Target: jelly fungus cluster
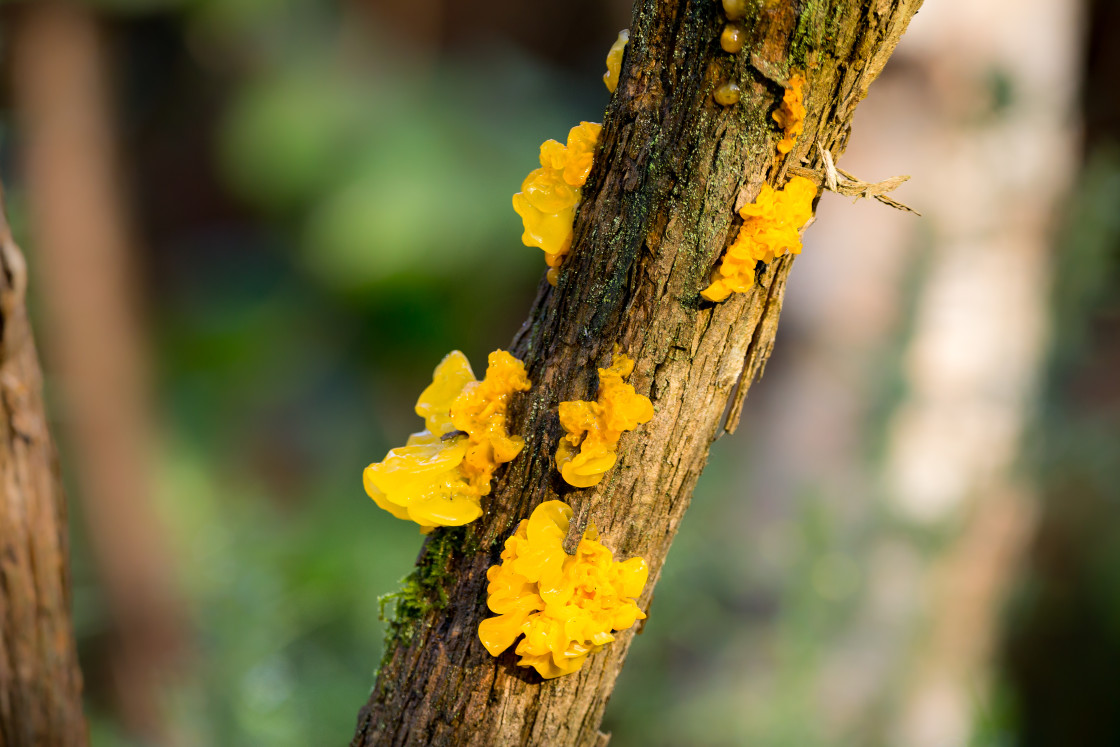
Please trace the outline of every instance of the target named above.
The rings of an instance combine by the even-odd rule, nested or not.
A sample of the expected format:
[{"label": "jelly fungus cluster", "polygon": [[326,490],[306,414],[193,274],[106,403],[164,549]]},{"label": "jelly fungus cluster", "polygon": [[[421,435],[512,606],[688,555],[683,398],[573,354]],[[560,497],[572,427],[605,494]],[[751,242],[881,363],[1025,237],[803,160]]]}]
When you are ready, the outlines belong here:
[{"label": "jelly fungus cluster", "polygon": [[781,190],[775,190],[765,183],[755,202],[744,206],[740,212],[744,222],[736,239],[728,248],[719,267],[713,274],[711,284],[700,293],[706,300],[723,301],[733,292],[744,292],[754,284],[756,262],[769,263],[786,253],[799,254],[802,246],[799,232],[812,216],[812,203],[817,194],[817,185],[805,178],[796,176]]},{"label": "jelly fungus cluster", "polygon": [[619,80],[622,60],[625,47],[629,39],[629,31],[625,29],[620,31],[617,38],[610,48],[606,60],[607,72],[603,75],[603,80],[608,90],[612,93],[616,90]]},{"label": "jelly fungus cluster", "polygon": [[575,212],[580,200],[581,190],[591,169],[595,149],[602,125],[584,121],[569,132],[566,146],[554,140],[549,140],[542,144],[540,151],[541,167],[530,172],[522,184],[521,191],[512,197],[513,207],[522,219],[524,228],[522,240],[525,245],[540,247],[545,253],[545,260],[550,269],[547,276],[550,283],[556,285],[559,267],[570,250]]},{"label": "jelly fungus cluster", "polygon": [[572,557],[564,552],[562,544],[568,531],[573,509],[561,501],[549,501],[539,505],[506,542],[499,563],[488,570],[488,608],[499,616],[484,620],[478,627],[479,638],[491,655],[498,656],[523,635],[516,648],[520,666],[533,667],[545,680],[576,672],[588,656],[614,640],[611,630],[624,630],[646,616],[633,600],[642,592],[648,577],[648,566],[641,557],[615,563],[611,551],[599,543],[594,525],[589,526]]},{"label": "jelly fungus cluster", "polygon": [[610,367],[599,369],[599,385],[597,402],[567,401],[559,404],[559,420],[566,433],[560,440],[555,456],[557,467],[565,481],[574,487],[585,488],[598,484],[615,462],[618,442],[622,432],[635,429],[638,425],[648,422],[654,415],[653,405],[647,397],[636,393],[635,389],[625,381],[633,371],[634,361],[625,355],[616,353]]},{"label": "jelly fungus cluster", "polygon": [[376,504],[398,518],[415,521],[425,532],[436,526],[460,526],[481,516],[480,498],[490,493],[492,476],[498,465],[513,460],[523,448],[523,440],[506,432],[506,420],[510,394],[531,388],[524,365],[507,352],[500,350],[490,353],[485,379],[477,381],[466,358],[460,351],[452,351],[435,370],[432,383],[421,393],[414,411],[425,420],[426,429],[409,437],[405,446],[390,450],[383,461],[368,465],[363,474],[365,489]]},{"label": "jelly fungus cluster", "polygon": [[804,105],[803,88],[805,80],[801,74],[795,74],[790,78],[789,86],[785,91],[782,104],[773,114],[773,118],[783,130],[784,136],[777,146],[779,153],[786,154],[792,150],[798,137],[802,134],[806,109]]}]

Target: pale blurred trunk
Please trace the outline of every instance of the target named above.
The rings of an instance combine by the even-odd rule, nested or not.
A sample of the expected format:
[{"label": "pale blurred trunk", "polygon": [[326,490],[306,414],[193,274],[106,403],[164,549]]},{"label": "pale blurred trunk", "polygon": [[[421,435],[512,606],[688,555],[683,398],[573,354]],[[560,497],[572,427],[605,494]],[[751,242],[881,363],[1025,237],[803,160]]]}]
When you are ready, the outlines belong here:
[{"label": "pale blurred trunk", "polygon": [[948,2],[934,8],[915,44],[915,58],[934,85],[935,99],[945,103],[944,131],[925,152],[947,154],[949,166],[931,196],[930,211],[938,216],[927,279],[919,297],[913,337],[905,356],[907,395],[891,421],[885,472],[887,496],[901,518],[920,530],[945,532],[954,538],[937,548],[917,581],[930,591],[916,652],[904,676],[901,705],[887,731],[890,743],[915,747],[966,743],[977,717],[991,709],[992,664],[1000,610],[1034,522],[1034,498],[1017,468],[1025,428],[1034,418],[1045,354],[1054,229],[1058,210],[1073,180],[1077,150],[1076,99],[1079,83],[1079,3],[1068,0],[990,0],[986,3]]},{"label": "pale blurred trunk", "polygon": [[23,140],[29,211],[35,242],[35,265],[42,275],[49,357],[59,380],[63,421],[73,456],[83,514],[110,610],[113,639],[108,658],[113,692],[127,729],[150,740],[169,741],[160,709],[171,653],[181,645],[184,610],[176,592],[165,536],[152,503],[151,460],[154,438],[142,328],[136,308],[137,285],[131,249],[130,218],[119,182],[107,55],[92,9],[82,4],[39,2],[26,5],[15,29],[12,57],[15,101]]},{"label": "pale blurred trunk", "polygon": [[[762,406],[770,451],[757,460],[755,480],[764,508],[745,509],[745,524],[762,535],[781,517],[798,519],[788,497],[807,491],[835,523],[836,545],[854,548],[828,562],[859,576],[845,593],[858,594],[851,620],[838,625],[810,679],[825,733],[912,747],[966,744],[976,711],[986,707],[993,634],[1006,586],[1033,522],[1033,501],[1014,469],[1025,425],[1033,414],[1045,341],[1053,216],[1075,166],[1079,4],[1068,0],[990,1],[944,0],[926,6],[911,27],[912,38],[859,112],[843,167],[869,180],[901,171],[914,175],[899,197],[925,214],[921,221],[869,204],[824,201],[786,308],[801,335],[784,348],[776,397]],[[882,435],[875,414],[893,404]],[[881,465],[871,452],[884,441]],[[892,387],[902,391],[897,403],[889,400]]]}]

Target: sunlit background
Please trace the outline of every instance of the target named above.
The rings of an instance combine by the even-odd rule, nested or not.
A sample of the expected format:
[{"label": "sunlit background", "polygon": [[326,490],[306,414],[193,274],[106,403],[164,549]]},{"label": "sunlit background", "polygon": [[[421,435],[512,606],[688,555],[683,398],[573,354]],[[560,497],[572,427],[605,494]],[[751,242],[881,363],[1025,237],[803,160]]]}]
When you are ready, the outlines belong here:
[{"label": "sunlit background", "polygon": [[[384,626],[379,602],[410,569],[423,538],[364,497],[360,470],[419,427],[411,406],[444,353],[460,348],[480,369],[488,351],[507,344],[523,319],[544,269],[539,250],[524,247],[510,197],[535,164],[538,145],[582,120],[600,121],[609,96],[601,81],[607,48],[629,21],[629,2],[522,3],[515,0],[113,0],[70,6],[38,0],[0,5],[0,166],[17,235],[31,263],[32,309],[71,506],[74,613],[95,745],[344,745],[373,682]],[[826,194],[793,272],[775,355],[749,397],[740,433],[717,442],[606,715],[613,745],[1099,745],[1120,743],[1120,234],[1119,10],[1107,0],[929,0],[859,112],[842,166],[868,182],[910,173],[896,196],[924,216]]]}]

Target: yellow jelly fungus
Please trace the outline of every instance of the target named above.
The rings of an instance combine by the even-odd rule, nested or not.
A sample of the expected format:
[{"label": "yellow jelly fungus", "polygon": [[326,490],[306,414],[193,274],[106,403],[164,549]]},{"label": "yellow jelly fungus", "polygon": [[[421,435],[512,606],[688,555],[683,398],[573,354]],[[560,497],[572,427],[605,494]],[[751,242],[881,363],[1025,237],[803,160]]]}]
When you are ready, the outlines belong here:
[{"label": "yellow jelly fungus", "polygon": [[570,130],[566,146],[552,139],[543,143],[540,150],[541,167],[531,172],[522,183],[521,191],[512,197],[513,207],[522,219],[524,228],[522,240],[526,246],[537,246],[545,252],[545,262],[549,266],[548,281],[555,286],[559,267],[570,250],[575,212],[581,198],[581,190],[591,169],[595,149],[601,128],[597,123],[583,122]]},{"label": "yellow jelly fungus", "polygon": [[745,32],[741,25],[735,24],[728,24],[724,28],[720,38],[721,47],[725,52],[733,54],[737,53],[743,48],[745,41]]},{"label": "yellow jelly fungus", "polygon": [[369,465],[364,471],[363,480],[366,491],[376,504],[401,519],[412,520],[428,531],[437,526],[460,526],[481,516],[480,498],[490,493],[492,476],[498,465],[513,460],[523,447],[522,438],[507,434],[506,423],[510,394],[531,388],[524,365],[507,352],[499,350],[490,353],[485,379],[477,381],[466,358],[460,351],[452,351],[435,370],[432,383],[421,393],[414,411],[425,420],[426,429],[409,437],[405,446],[390,450],[383,460]]},{"label": "yellow jelly fungus", "polygon": [[812,203],[817,194],[817,186],[806,178],[795,176],[782,190],[776,191],[765,183],[755,203],[744,206],[739,213],[745,220],[736,239],[727,250],[717,270],[713,273],[711,285],[700,293],[706,300],[723,301],[733,292],[744,292],[754,284],[756,262],[769,263],[786,253],[799,254],[802,246],[799,232],[812,216]]},{"label": "yellow jelly fungus", "polygon": [[747,13],[749,4],[749,0],[721,0],[725,15],[728,19],[733,21],[741,19],[745,17]]},{"label": "yellow jelly fungus", "polygon": [[566,555],[562,547],[573,511],[562,501],[549,501],[539,505],[506,542],[499,563],[488,570],[488,608],[499,615],[480,622],[477,634],[490,654],[497,657],[523,635],[516,648],[520,666],[533,667],[545,680],[578,671],[588,656],[614,640],[611,630],[624,630],[646,617],[633,599],[641,594],[648,578],[648,564],[640,557],[616,563],[610,550],[600,544],[595,527],[590,524],[573,556]]},{"label": "yellow jelly fungus", "polygon": [[609,50],[606,60],[607,72],[603,75],[603,80],[608,90],[612,93],[616,90],[618,84],[624,49],[629,39],[629,31],[626,29],[620,31],[617,38]]},{"label": "yellow jelly fungus", "polygon": [[741,95],[741,88],[735,83],[730,82],[722,85],[716,90],[713,96],[716,102],[722,106],[731,106],[739,102]]},{"label": "yellow jelly fungus", "polygon": [[785,91],[782,104],[773,114],[773,118],[783,130],[783,138],[778,144],[777,148],[780,154],[787,154],[792,150],[798,137],[802,134],[806,109],[804,105],[803,88],[805,81],[803,75],[795,74],[790,78],[789,86]]},{"label": "yellow jelly fungus", "polygon": [[654,411],[651,401],[624,381],[633,371],[634,361],[625,355],[616,353],[610,367],[599,369],[598,398],[596,402],[578,401],[561,402],[559,406],[559,420],[566,433],[560,440],[555,457],[558,470],[566,482],[578,488],[585,488],[598,484],[615,462],[618,442],[622,432],[634,429],[652,419]]}]

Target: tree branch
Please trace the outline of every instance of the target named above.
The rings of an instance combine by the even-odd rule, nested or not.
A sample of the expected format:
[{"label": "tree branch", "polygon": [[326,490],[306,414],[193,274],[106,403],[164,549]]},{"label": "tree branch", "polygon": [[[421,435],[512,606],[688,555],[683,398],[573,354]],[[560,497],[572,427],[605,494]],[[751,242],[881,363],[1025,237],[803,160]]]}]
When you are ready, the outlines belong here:
[{"label": "tree branch", "polygon": [[[517,667],[512,651],[493,659],[477,640],[477,623],[486,617],[485,574],[518,521],[544,500],[563,499],[587,514],[617,558],[644,556],[655,582],[714,439],[722,432],[729,400],[736,392],[726,427],[733,430],[740,401],[771,352],[790,256],[771,263],[752,290],[713,306],[698,295],[739,224],[734,209],[753,200],[764,181],[782,184],[789,165],[799,165],[818,139],[832,154],[842,153],[854,110],[920,5],[920,0],[824,0],[802,3],[762,3],[747,20],[748,43],[737,56],[721,52],[718,40],[724,21],[720,4],[707,0],[637,0],[618,90],[608,107],[596,161],[575,223],[573,247],[554,290],[543,281],[529,317],[513,341],[512,352],[526,362],[534,388],[514,406],[512,431],[525,436],[526,448],[497,482],[482,519],[463,528],[438,530],[428,539],[414,578],[415,600],[393,624],[377,686],[360,714],[353,745],[414,744],[600,744],[600,720],[633,635],[626,631],[575,674],[544,682],[531,671]],[[601,484],[578,493],[559,480],[552,458],[560,432],[556,411],[559,401],[592,397],[598,366],[606,364],[615,344],[638,361],[630,382],[652,399],[658,412],[652,422],[621,438],[618,462]],[[779,133],[770,117],[793,70],[806,71],[805,132],[788,158],[774,164]],[[726,81],[737,81],[743,93],[740,103],[726,109],[713,102],[712,92]],[[651,582],[638,603],[647,608],[653,593]]]},{"label": "tree branch", "polygon": [[0,747],[57,747],[86,744],[88,740],[81,699],[81,679],[71,621],[66,508],[54,447],[48,431],[42,396],[42,377],[25,309],[26,264],[8,226],[0,187]]}]

